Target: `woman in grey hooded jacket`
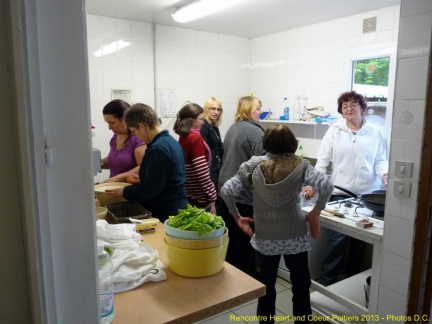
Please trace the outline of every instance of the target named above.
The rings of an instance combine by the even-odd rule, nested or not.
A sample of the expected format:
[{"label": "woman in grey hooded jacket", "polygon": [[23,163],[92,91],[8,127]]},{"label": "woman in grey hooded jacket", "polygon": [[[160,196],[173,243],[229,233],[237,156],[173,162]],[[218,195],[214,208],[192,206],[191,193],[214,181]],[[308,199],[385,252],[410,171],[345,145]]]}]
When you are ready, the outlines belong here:
[{"label": "woman in grey hooded jacket", "polygon": [[[310,248],[307,222],[313,238],[319,237],[319,216],[333,190],[333,186],[330,178],[313,168],[309,162],[293,153],[297,150],[298,142],[294,135],[288,127],[279,124],[269,128],[264,132],[263,147],[267,152],[266,156],[256,156],[241,165],[238,173],[224,184],[221,191],[222,196],[239,227],[251,237],[251,244],[257,252],[261,266],[259,278],[266,286],[266,296],[259,298],[257,312],[264,323],[274,323],[276,294],[275,285],[280,258],[282,255],[291,275],[293,297],[293,315],[304,323],[310,322],[311,311],[309,290],[311,283],[308,264],[308,252]],[[253,188],[253,203],[254,215],[253,219],[240,215],[235,204],[235,199],[241,192]],[[304,182],[312,187],[320,194],[315,206],[305,217],[300,206],[300,193]]]}]

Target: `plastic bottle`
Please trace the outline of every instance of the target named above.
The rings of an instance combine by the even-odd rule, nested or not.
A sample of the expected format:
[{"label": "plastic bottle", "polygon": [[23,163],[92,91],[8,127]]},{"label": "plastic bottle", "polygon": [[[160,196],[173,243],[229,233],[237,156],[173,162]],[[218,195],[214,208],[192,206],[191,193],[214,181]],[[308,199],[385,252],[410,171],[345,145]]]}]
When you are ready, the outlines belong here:
[{"label": "plastic bottle", "polygon": [[283,107],[283,114],[284,120],[290,120],[290,116],[289,111],[288,102],[287,98],[284,98]]},{"label": "plastic bottle", "polygon": [[303,149],[302,145],[299,145],[298,150],[298,156],[303,157]]},{"label": "plastic bottle", "polygon": [[98,243],[97,250],[98,248],[98,256],[99,278],[100,309],[101,311],[101,323],[103,324],[112,323],[114,316],[114,302],[113,279],[113,274],[112,276],[113,267],[111,258],[108,252],[105,251],[103,244]]},{"label": "plastic bottle", "polygon": [[296,120],[300,120],[302,112],[301,96],[297,95],[296,97],[296,101],[294,109],[294,114],[293,119]]}]

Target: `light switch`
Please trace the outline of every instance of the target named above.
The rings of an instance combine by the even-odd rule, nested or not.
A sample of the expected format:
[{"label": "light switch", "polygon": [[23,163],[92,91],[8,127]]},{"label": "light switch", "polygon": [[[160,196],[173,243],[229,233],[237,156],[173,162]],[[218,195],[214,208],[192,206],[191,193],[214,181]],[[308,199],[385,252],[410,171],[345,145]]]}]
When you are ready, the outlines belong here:
[{"label": "light switch", "polygon": [[394,181],[393,194],[396,196],[400,197],[409,198],[410,196],[411,183],[410,182]]},{"label": "light switch", "polygon": [[412,162],[408,162],[396,161],[395,164],[395,175],[396,177],[411,178],[412,176],[413,164]]}]

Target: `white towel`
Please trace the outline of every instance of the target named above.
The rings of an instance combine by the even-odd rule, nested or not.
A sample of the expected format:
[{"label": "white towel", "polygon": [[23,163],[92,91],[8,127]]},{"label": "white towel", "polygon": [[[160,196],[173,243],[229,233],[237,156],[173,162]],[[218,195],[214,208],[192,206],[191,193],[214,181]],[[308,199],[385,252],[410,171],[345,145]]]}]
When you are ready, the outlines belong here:
[{"label": "white towel", "polygon": [[113,264],[113,272],[114,292],[116,293],[130,290],[147,282],[151,281],[156,282],[166,280],[166,275],[163,264],[159,261],[158,252],[143,241],[140,245],[141,235],[135,232],[135,224],[122,224],[110,225],[104,220],[98,220],[96,224],[98,240],[102,242],[107,247],[113,249],[113,253],[111,256]]}]

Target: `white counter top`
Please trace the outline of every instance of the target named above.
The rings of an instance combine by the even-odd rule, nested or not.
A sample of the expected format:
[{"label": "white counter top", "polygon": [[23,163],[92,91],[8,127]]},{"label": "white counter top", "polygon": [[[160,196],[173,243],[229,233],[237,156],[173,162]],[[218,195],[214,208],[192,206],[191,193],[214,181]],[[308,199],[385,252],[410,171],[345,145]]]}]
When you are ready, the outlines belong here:
[{"label": "white counter top", "polygon": [[[354,217],[346,214],[344,219],[336,216],[328,216],[321,214],[320,221],[322,225],[331,229],[336,230],[345,234],[355,237],[372,244],[374,239],[381,240],[383,235],[384,222],[380,220],[372,218],[368,220],[374,223],[373,227],[363,229],[356,226],[356,222],[362,219],[362,217]],[[307,213],[312,209],[312,206],[302,207],[302,210]]]},{"label": "white counter top", "polygon": [[[345,215],[345,219],[335,216],[328,216],[320,214],[320,225],[366,242],[373,245],[372,268],[356,276],[348,278],[328,287],[323,286],[312,280],[312,288],[318,291],[311,294],[311,302],[314,313],[324,316],[341,315],[342,317],[329,321],[333,323],[347,323],[351,321],[344,321],[342,315],[352,314],[356,315],[360,315],[360,322],[375,323],[375,316],[368,316],[376,314],[377,308],[378,292],[378,288],[380,280],[380,272],[382,260],[381,255],[381,248],[382,244],[384,221],[372,218],[368,219],[374,223],[373,227],[367,228],[360,228],[356,226],[356,222],[364,217],[355,217],[350,214]],[[369,274],[371,277],[371,284],[370,291],[369,308],[365,308],[363,300],[365,295],[362,289],[365,279]],[[305,214],[311,210],[312,206],[302,207],[302,209]]]}]

